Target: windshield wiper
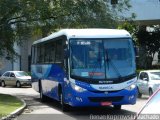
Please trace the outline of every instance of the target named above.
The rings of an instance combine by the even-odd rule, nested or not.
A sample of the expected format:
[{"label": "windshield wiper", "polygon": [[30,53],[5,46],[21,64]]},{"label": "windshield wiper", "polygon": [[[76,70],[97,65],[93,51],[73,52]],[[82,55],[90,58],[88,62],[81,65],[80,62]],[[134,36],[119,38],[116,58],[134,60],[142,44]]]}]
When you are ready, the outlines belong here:
[{"label": "windshield wiper", "polygon": [[94,74],[98,67],[99,68],[101,69],[102,67],[102,62],[101,64],[102,60],[102,57],[100,51],[100,45],[98,45],[98,58],[97,56],[96,61],[94,65],[93,64],[93,69],[91,75],[90,74],[90,79],[93,79]]},{"label": "windshield wiper", "polygon": [[106,60],[108,69],[109,71],[109,62],[111,64],[117,74],[120,80],[121,78],[122,80],[122,76],[117,68],[113,62],[109,57],[108,55],[108,51],[106,49]]}]

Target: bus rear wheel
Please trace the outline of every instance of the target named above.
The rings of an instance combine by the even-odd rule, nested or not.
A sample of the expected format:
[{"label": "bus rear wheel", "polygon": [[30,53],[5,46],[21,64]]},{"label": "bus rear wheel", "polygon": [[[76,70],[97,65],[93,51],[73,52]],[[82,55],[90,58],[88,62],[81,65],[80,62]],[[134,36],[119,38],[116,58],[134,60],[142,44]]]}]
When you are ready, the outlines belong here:
[{"label": "bus rear wheel", "polygon": [[47,95],[46,97],[43,93],[43,90],[41,84],[40,85],[40,98],[42,102],[46,102],[47,100]]}]

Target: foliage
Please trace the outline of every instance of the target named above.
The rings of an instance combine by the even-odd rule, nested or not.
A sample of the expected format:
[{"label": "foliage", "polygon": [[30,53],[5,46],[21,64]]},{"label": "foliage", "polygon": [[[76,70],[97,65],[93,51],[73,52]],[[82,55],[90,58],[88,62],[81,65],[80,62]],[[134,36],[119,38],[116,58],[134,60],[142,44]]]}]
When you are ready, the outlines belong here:
[{"label": "foliage", "polygon": [[159,31],[155,30],[151,32],[149,32],[144,29],[140,29],[137,33],[137,37],[139,41],[139,44],[144,47],[145,47],[145,49],[149,52],[147,53],[153,56],[152,54],[154,54],[154,53],[159,51],[159,46],[160,44],[159,39],[158,32]]},{"label": "foliage", "polygon": [[126,30],[130,33],[133,38],[133,39],[137,44],[138,46],[138,43],[136,35],[137,29],[137,25],[135,24],[136,23],[131,20],[127,20],[121,24],[118,25],[118,29],[125,29]]},{"label": "foliage", "polygon": [[150,56],[154,57],[154,55],[155,53],[160,51],[160,46],[159,48],[160,44],[160,26],[158,25],[159,26],[154,26],[150,28],[153,30],[149,31],[145,30],[147,29],[139,29],[139,30],[136,35],[139,41],[140,46],[141,46],[148,52],[148,56]]},{"label": "foliage", "polygon": [[151,29],[150,30],[146,30],[146,28],[140,29],[138,30],[136,34],[139,44],[140,48],[141,48],[141,52],[142,56],[140,57],[143,59],[139,60],[142,62],[142,66],[144,66],[146,68],[151,68],[154,55],[156,54],[154,53],[159,53],[160,51],[160,26],[158,25],[154,26],[147,27]]},{"label": "foliage", "polygon": [[105,28],[111,28],[115,27],[116,24],[115,24],[119,17],[118,17],[116,13],[119,12],[123,12],[123,10],[127,10],[130,6],[129,4],[129,0],[123,0],[119,1],[119,4],[112,7],[109,1],[111,0],[0,0],[0,42],[1,40],[0,49],[0,55],[5,55],[3,54],[7,52],[8,56],[10,56],[15,53],[13,47],[15,41],[20,41],[24,39],[25,37],[37,34],[42,34],[43,38],[45,36],[52,31],[56,31],[57,29],[64,28],[88,28],[86,27],[94,28],[98,27]]},{"label": "foliage", "polygon": [[160,25],[147,26],[141,26],[135,25],[137,24],[132,21],[126,21],[124,22],[117,27],[120,29],[124,29],[128,31],[129,31],[133,38],[136,43],[136,46],[138,46],[140,51],[139,52],[139,57],[137,61],[137,67],[148,69],[150,69],[152,68],[152,64],[153,58],[155,54],[155,53],[159,53],[158,56],[159,61],[160,59],[160,29]]}]

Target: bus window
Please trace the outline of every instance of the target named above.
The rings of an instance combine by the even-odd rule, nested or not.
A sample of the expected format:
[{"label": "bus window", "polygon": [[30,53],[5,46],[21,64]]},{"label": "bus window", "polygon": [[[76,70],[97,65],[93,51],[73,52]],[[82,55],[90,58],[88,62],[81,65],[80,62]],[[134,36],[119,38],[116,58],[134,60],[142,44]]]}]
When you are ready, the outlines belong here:
[{"label": "bus window", "polygon": [[44,62],[47,63],[49,62],[49,58],[50,54],[49,56],[50,49],[49,51],[48,43],[46,43],[45,45],[44,43],[45,53]]},{"label": "bus window", "polygon": [[41,58],[40,54],[41,50],[40,51],[40,46],[37,45],[37,52],[36,63],[40,63],[40,58]]},{"label": "bus window", "polygon": [[61,61],[62,55],[62,41],[57,41],[56,44],[56,63],[60,63],[62,60]]},{"label": "bus window", "polygon": [[47,47],[49,47],[49,62],[54,63],[55,61],[55,43],[51,42],[53,43],[48,43],[51,44]]},{"label": "bus window", "polygon": [[43,43],[40,48],[41,49],[40,58],[40,63],[44,63],[45,54],[45,50],[44,45]]},{"label": "bus window", "polygon": [[31,54],[32,56],[31,63],[34,64],[35,63],[34,58],[35,60],[35,46],[32,46]]}]

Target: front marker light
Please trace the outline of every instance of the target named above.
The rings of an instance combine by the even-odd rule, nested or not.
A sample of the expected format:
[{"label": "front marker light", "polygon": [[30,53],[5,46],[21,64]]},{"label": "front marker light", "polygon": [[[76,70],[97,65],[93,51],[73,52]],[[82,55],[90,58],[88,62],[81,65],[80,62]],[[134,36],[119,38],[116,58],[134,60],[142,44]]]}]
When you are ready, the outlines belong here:
[{"label": "front marker light", "polygon": [[136,88],[136,84],[133,84],[131,85],[124,89],[128,90],[132,90]]},{"label": "front marker light", "polygon": [[78,92],[83,92],[87,90],[79,86],[74,84],[75,83],[71,83],[71,87]]}]

